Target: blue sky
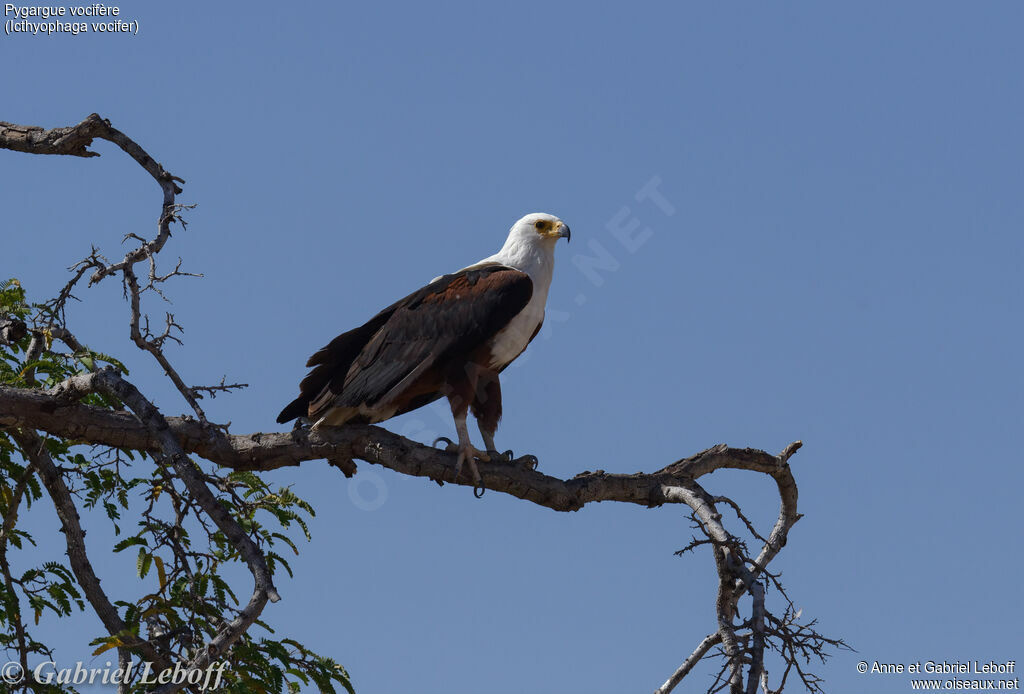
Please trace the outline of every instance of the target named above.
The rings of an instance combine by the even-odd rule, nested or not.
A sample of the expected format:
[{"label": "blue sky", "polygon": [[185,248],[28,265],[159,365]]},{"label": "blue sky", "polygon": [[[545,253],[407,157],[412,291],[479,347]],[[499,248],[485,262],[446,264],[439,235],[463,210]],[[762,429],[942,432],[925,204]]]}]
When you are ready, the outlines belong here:
[{"label": "blue sky", "polygon": [[[1021,660],[1021,602],[1012,596],[1012,577],[1021,573],[1021,347],[1024,83],[1021,6],[1010,2],[735,5],[644,3],[607,10],[556,2],[490,7],[469,3],[288,6],[257,1],[241,6],[188,2],[121,6],[121,16],[140,23],[139,35],[0,36],[0,59],[8,67],[0,119],[49,127],[73,124],[95,110],[187,182],[181,201],[198,205],[165,252],[205,278],[179,281],[170,291],[187,343],[171,355],[191,382],[245,381],[249,390],[207,403],[211,416],[241,432],[278,429],[273,416],[292,397],[309,353],[433,277],[494,253],[519,215],[551,211],[572,225],[573,243],[559,248],[546,332],[503,380],[505,418],[496,436],[500,446],[537,454],[544,472],[566,478],[586,469],[649,471],[719,442],[778,451],[795,438],[806,444],[793,460],[803,515],[778,561],[794,599],[823,631],[855,646],[818,668],[832,691],[907,692],[906,675],[858,675],[857,661]],[[469,493],[362,464],[354,481],[316,462],[272,475],[315,504],[314,536],[263,617],[277,628],[346,664],[360,694],[399,692],[651,691],[714,625],[711,556],[673,557],[691,536],[683,511],[606,504],[563,515],[494,493],[478,502]],[[153,231],[160,192],[133,162],[102,143],[98,160],[0,155],[0,203],[5,241],[0,276],[17,276],[40,298],[57,292],[69,266],[95,245],[115,257],[123,234]],[[187,407],[130,344],[120,290],[110,283],[85,292],[70,323],[92,347],[126,356],[136,382],[170,415]],[[717,472],[705,486],[738,499],[763,523],[777,512],[770,480]],[[454,432],[449,414],[429,407],[388,424],[419,441]],[[99,623],[83,616],[53,635],[67,661],[86,660]],[[628,250],[609,229],[632,219],[644,243]],[[611,259],[597,277],[579,268],[601,252]],[[636,197],[653,180],[668,206]],[[687,690],[699,691],[711,674],[696,670]],[[45,535],[53,523],[40,511],[31,517]],[[104,585],[121,585],[114,558]],[[104,557],[99,521],[93,554]]]}]

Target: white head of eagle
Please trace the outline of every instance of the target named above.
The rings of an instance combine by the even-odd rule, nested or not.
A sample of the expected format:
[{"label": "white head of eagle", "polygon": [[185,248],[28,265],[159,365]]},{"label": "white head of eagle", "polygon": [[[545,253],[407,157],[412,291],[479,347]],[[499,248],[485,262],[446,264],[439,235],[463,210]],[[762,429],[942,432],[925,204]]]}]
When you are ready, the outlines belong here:
[{"label": "white head of eagle", "polygon": [[[335,338],[306,362],[312,369],[300,384],[300,395],[283,409],[276,420],[282,423],[301,416],[313,421],[313,430],[352,423],[375,423],[423,406],[443,396],[449,400],[460,442],[449,447],[456,453],[455,480],[467,462],[475,485],[483,484],[474,458],[485,461],[497,455],[493,437],[502,414],[499,373],[521,353],[540,330],[553,271],[555,246],[559,238],[570,239],[570,228],[556,216],[533,212],[515,222],[499,252],[459,271],[439,277],[378,313],[366,323]],[[469,410],[475,417],[485,444],[484,452],[472,446],[466,422]]]}]

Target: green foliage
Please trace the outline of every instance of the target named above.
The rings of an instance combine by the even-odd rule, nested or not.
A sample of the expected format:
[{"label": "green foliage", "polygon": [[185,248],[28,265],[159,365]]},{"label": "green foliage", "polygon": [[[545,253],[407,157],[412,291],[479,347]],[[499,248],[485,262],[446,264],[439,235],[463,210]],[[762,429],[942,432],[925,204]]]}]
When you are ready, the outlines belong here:
[{"label": "green foliage", "polygon": [[[136,554],[135,572],[142,597],[109,596],[127,627],[122,634],[99,634],[91,643],[95,656],[113,648],[129,648],[138,639],[149,640],[170,661],[187,661],[237,615],[249,598],[252,580],[236,548],[200,509],[172,468],[155,463],[146,452],[83,446],[74,441],[45,436],[44,443],[83,516],[83,524],[110,521],[117,539],[112,548],[86,545],[98,574],[103,574],[103,557],[127,552]],[[19,521],[46,492],[9,431],[0,430],[0,552],[0,652],[8,660],[60,660],[36,634],[44,614],[59,618],[90,608],[67,561],[65,536],[36,537]],[[58,317],[48,304],[29,304],[19,281],[0,282],[0,317],[23,321],[30,329],[11,344],[0,343],[0,386],[45,389],[106,363],[128,373],[116,357],[88,349],[62,353],[53,340]],[[307,519],[315,514],[313,508],[287,488],[272,489],[257,473],[224,470],[205,462],[203,474],[210,489],[261,550],[272,573],[293,572],[283,554],[298,555],[297,535],[310,540]],[[275,639],[267,624],[259,621],[222,658],[228,662],[220,692],[296,692],[313,686],[324,692],[353,691],[345,668],[289,638]],[[37,542],[51,559],[36,567],[14,569],[22,563],[18,550]],[[118,410],[121,404],[93,393],[83,401],[94,406]],[[270,636],[258,637],[251,633],[258,628]],[[47,691],[74,691],[49,687]]]}]

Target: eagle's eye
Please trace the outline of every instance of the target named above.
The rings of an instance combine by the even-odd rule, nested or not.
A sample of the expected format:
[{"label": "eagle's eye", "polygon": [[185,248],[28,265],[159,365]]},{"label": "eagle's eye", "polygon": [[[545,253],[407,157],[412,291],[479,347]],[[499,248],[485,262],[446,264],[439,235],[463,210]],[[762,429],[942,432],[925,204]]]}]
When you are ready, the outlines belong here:
[{"label": "eagle's eye", "polygon": [[550,223],[546,220],[538,220],[535,224],[535,226],[538,230],[543,231],[548,227]]}]

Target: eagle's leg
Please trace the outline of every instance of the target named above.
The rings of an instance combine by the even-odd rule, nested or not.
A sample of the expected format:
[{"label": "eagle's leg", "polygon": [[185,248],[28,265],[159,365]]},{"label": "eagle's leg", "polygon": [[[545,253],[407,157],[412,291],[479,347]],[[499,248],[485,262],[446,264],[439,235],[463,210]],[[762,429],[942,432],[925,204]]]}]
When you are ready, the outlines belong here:
[{"label": "eagle's leg", "polygon": [[497,451],[496,445],[493,438],[493,432],[488,431],[483,425],[478,422],[480,432],[485,444],[485,447],[489,455],[492,459],[496,457],[500,458],[504,455]]},{"label": "eagle's leg", "polygon": [[473,414],[477,421],[478,427],[491,460],[501,460],[505,462],[510,462],[511,458],[498,452],[494,439],[494,435],[502,414],[501,394],[497,371],[489,369],[481,369],[478,374],[474,398],[471,408]]},{"label": "eagle's leg", "polygon": [[467,415],[471,405],[479,398],[480,389],[486,387],[487,380],[486,376],[487,370],[473,362],[466,363],[452,363],[449,368],[444,385],[455,422],[458,436],[457,456],[455,478],[457,482],[464,463],[469,463],[474,485],[480,485],[481,478],[475,458],[485,462],[490,460],[488,453],[477,449],[472,445],[467,426]]},{"label": "eagle's leg", "polygon": [[475,459],[486,462],[490,460],[488,453],[477,449],[472,445],[468,431],[466,410],[462,410],[461,414],[455,413],[455,422],[459,440],[457,448],[458,454],[456,464],[454,480],[457,481],[461,472],[464,463],[468,463],[474,484],[479,484],[481,477]]},{"label": "eagle's leg", "polygon": [[498,451],[494,439],[494,435],[502,414],[502,406],[500,384],[497,371],[483,368],[479,372],[474,400],[472,404],[472,413],[476,417],[479,429],[491,461],[496,461],[508,464],[516,464],[536,470],[538,462],[536,456],[526,455],[516,459],[511,449],[502,453]]}]

